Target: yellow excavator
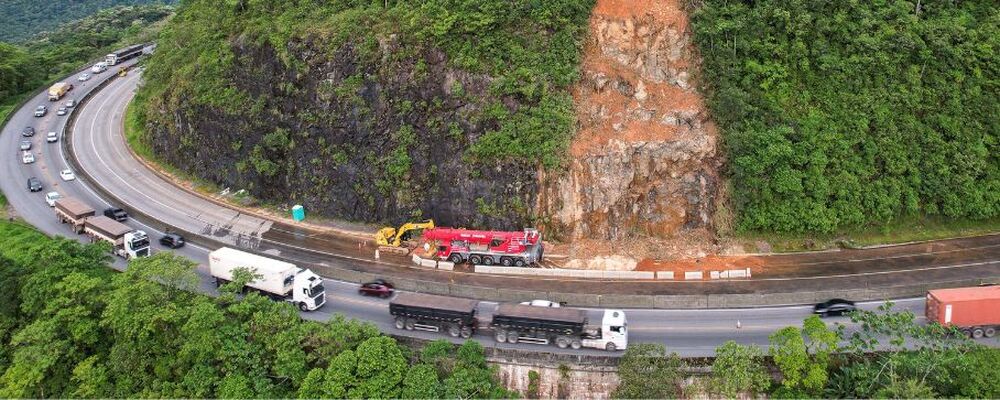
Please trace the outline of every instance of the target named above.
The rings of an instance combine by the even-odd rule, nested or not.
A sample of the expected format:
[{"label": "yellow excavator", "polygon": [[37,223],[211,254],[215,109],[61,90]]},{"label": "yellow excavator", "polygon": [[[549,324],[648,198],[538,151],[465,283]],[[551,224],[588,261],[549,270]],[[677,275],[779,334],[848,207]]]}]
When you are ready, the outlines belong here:
[{"label": "yellow excavator", "polygon": [[410,231],[415,230],[429,229],[435,227],[433,220],[430,219],[422,222],[411,222],[403,224],[399,228],[387,227],[380,229],[375,236],[376,242],[378,246],[400,247],[402,243],[407,237]]}]

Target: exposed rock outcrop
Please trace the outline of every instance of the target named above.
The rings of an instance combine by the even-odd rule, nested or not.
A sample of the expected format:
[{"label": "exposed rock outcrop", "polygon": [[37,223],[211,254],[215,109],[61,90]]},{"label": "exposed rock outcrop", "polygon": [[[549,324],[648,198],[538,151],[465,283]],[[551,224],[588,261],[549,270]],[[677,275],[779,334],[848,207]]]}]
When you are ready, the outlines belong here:
[{"label": "exposed rock outcrop", "polygon": [[679,0],[653,0],[640,2],[624,0],[599,0],[591,17],[589,39],[585,47],[581,81],[574,90],[579,129],[572,143],[569,170],[559,176],[545,176],[539,207],[562,238],[592,244],[588,239],[611,240],[641,237],[688,240],[680,251],[701,251],[686,245],[695,236],[694,248],[711,247],[712,216],[718,191],[721,158],[717,151],[717,132],[707,113],[704,103],[693,82],[698,59],[687,29],[688,21]]}]

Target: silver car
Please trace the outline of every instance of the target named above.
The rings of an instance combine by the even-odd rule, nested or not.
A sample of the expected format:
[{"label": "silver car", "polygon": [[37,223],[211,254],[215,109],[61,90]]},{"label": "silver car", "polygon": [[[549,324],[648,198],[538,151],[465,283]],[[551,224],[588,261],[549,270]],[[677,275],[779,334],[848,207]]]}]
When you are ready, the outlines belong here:
[{"label": "silver car", "polygon": [[30,150],[32,147],[32,142],[29,140],[22,140],[20,143],[20,150],[25,151]]}]

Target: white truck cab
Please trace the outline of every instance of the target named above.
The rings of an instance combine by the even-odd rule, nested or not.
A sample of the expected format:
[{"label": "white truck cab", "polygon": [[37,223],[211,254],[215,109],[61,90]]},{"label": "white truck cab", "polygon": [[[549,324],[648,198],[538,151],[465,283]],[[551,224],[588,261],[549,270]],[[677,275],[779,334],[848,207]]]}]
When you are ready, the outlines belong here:
[{"label": "white truck cab", "polygon": [[107,70],[108,64],[105,62],[99,62],[92,66],[91,71],[93,73],[101,73]]},{"label": "white truck cab", "polygon": [[147,234],[143,231],[139,230],[135,230],[124,235],[123,245],[121,251],[125,254],[118,254],[128,260],[142,257],[146,257],[150,255],[150,242]]},{"label": "white truck cab", "polygon": [[592,348],[603,349],[608,351],[625,350],[628,344],[627,319],[623,310],[604,310],[601,326],[589,328],[585,333],[585,337],[581,341],[583,346]]},{"label": "white truck cab", "polygon": [[306,269],[294,276],[293,284],[292,297],[291,301],[296,304],[305,304],[306,311],[313,311],[321,307],[325,302],[325,290],[322,278],[310,270]]}]

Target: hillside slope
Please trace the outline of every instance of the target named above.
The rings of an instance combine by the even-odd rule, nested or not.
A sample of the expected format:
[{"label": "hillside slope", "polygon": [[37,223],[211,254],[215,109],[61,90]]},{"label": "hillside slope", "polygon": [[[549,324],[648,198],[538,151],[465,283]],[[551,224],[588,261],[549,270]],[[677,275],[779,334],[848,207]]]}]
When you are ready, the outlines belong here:
[{"label": "hillside slope", "polygon": [[26,40],[39,33],[56,29],[61,24],[86,17],[101,10],[117,6],[143,5],[152,4],[168,5],[176,4],[177,0],[83,0],[61,1],[15,0],[5,0],[0,3],[0,41],[13,42],[18,42]]},{"label": "hillside slope", "polygon": [[185,3],[162,36],[145,73],[147,83],[138,95],[148,135],[145,140],[162,160],[182,170],[232,189],[244,188],[263,201],[283,204],[299,202],[315,213],[352,220],[397,222],[431,216],[443,224],[519,229],[532,223],[539,169],[560,169],[574,126],[570,86],[578,77],[579,49],[593,2],[576,0],[499,2],[484,0],[435,0],[408,2],[345,1],[321,2],[303,0],[271,5],[196,0]]}]

